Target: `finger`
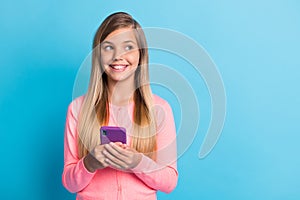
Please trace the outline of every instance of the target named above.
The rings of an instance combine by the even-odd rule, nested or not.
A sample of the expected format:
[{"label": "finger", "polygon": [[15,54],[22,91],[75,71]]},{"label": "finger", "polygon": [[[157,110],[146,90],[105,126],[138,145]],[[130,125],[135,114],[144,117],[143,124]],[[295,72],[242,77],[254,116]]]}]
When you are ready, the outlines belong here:
[{"label": "finger", "polygon": [[122,170],[127,169],[127,166],[125,165],[121,165],[117,164],[113,161],[108,159],[107,157],[106,159],[106,164],[107,162],[109,166],[113,168]]},{"label": "finger", "polygon": [[105,161],[105,157],[106,158],[104,154],[102,152],[100,153],[99,151],[99,153],[95,155],[95,159],[102,165],[106,167],[108,165]]},{"label": "finger", "polygon": [[119,154],[124,156],[127,157],[129,156],[128,151],[127,152],[124,148],[117,145],[113,143],[108,144],[110,145],[111,148],[112,146],[112,150],[113,150],[119,153]]},{"label": "finger", "polygon": [[112,161],[117,164],[121,165],[123,161],[121,161],[123,160],[117,157],[117,156],[110,153],[109,151],[105,150],[104,149],[103,154],[105,158],[104,157],[105,160],[108,159]]},{"label": "finger", "polygon": [[123,168],[119,165],[115,163],[107,158],[106,159],[106,163],[109,163],[107,164],[113,168],[117,169],[121,169]]},{"label": "finger", "polygon": [[93,154],[96,155],[103,155],[102,152],[104,148],[103,145],[99,145],[95,147],[93,151]]},{"label": "finger", "polygon": [[133,153],[139,153],[136,151],[137,150],[128,146],[126,148],[126,152]]},{"label": "finger", "polygon": [[105,161],[105,158],[102,158],[102,159],[98,161],[99,165],[104,168],[110,165]]},{"label": "finger", "polygon": [[119,142],[117,142],[113,143],[121,147],[123,146],[123,143]]},{"label": "finger", "polygon": [[120,147],[117,145],[113,143],[108,143],[110,144],[105,145],[105,149],[116,157],[123,160],[127,158],[129,156],[124,152],[125,150],[121,147]]},{"label": "finger", "polygon": [[115,144],[123,149],[126,149],[126,144],[120,142],[116,142],[113,144]]},{"label": "finger", "polygon": [[109,151],[104,150],[103,153],[105,156],[105,162],[114,167],[122,169],[122,168],[126,168],[128,167],[126,163],[123,161],[119,159],[113,155],[108,152]]},{"label": "finger", "polygon": [[109,166],[109,163],[105,161],[107,160],[105,158],[101,163],[104,168]]}]

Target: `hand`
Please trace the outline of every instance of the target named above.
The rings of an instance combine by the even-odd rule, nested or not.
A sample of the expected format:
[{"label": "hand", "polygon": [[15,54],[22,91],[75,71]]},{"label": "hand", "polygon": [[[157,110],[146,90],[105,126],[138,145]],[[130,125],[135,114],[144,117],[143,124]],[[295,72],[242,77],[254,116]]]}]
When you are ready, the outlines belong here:
[{"label": "hand", "polygon": [[83,161],[85,166],[88,170],[89,171],[93,173],[94,172],[98,169],[102,169],[108,166],[108,163],[105,162],[105,157],[103,153],[104,149],[104,145],[97,145],[90,153],[86,155]]},{"label": "hand", "polygon": [[104,145],[105,150],[103,152],[106,158],[105,161],[107,163],[111,166],[118,169],[124,170],[128,170],[132,169],[138,165],[142,158],[142,153],[137,152],[136,150],[132,148],[125,144],[119,143],[111,143]]}]

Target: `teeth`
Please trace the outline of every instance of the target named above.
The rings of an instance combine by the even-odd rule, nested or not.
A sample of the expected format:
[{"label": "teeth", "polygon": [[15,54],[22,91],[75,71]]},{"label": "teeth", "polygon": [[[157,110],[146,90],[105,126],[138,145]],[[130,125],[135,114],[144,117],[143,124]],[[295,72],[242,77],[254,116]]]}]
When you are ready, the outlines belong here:
[{"label": "teeth", "polygon": [[125,68],[126,66],[117,65],[115,66],[110,66],[113,68],[119,70]]}]

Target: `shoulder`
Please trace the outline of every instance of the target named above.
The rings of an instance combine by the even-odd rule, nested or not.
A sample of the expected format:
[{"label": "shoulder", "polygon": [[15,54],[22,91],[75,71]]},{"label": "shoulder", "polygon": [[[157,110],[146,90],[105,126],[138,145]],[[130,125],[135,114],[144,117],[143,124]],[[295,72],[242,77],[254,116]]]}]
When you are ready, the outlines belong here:
[{"label": "shoulder", "polygon": [[153,99],[153,104],[155,105],[166,106],[170,106],[168,102],[166,100],[159,96],[155,94],[154,93],[152,97]]},{"label": "shoulder", "polygon": [[157,95],[153,95],[153,104],[154,112],[156,120],[157,132],[159,133],[166,129],[167,127],[169,128],[173,127],[174,122],[174,118],[172,109],[170,105],[166,100],[162,98]]},{"label": "shoulder", "polygon": [[82,96],[77,97],[71,101],[70,105],[79,105],[83,103],[85,96],[86,95],[82,95]]},{"label": "shoulder", "polygon": [[72,115],[73,117],[77,118],[78,115],[80,111],[82,105],[84,101],[85,96],[83,95],[84,96],[80,96],[72,100],[68,107],[68,115]]},{"label": "shoulder", "polygon": [[158,117],[159,116],[164,116],[172,114],[170,115],[174,114],[172,113],[172,109],[169,103],[168,102],[168,101],[157,95],[153,94],[153,104],[155,111]]}]

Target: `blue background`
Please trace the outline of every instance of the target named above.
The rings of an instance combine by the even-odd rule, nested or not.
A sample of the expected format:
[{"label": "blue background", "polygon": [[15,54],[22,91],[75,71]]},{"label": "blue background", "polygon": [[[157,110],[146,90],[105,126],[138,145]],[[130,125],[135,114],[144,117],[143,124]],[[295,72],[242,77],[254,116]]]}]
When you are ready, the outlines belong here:
[{"label": "blue background", "polygon": [[[199,131],[192,145],[178,161],[179,181],[177,188],[169,195],[159,193],[159,199],[300,199],[300,122],[300,96],[299,91],[300,69],[300,2],[295,0],[283,1],[258,0],[246,1],[188,1],[171,0],[157,1],[69,1],[46,1],[30,0],[26,1],[2,0],[0,11],[0,67],[0,101],[1,199],[74,199],[74,195],[66,191],[61,184],[61,175],[63,167],[63,137],[66,109],[72,98],[73,83],[81,63],[91,50],[92,40],[97,27],[106,16],[115,11],[128,11],[145,27],[161,27],[173,29],[188,35],[204,47],[217,65],[225,85],[227,97],[227,117],[221,137],[213,151],[203,160],[198,159],[198,152],[209,123],[209,95],[203,83],[198,86],[194,85],[204,95],[198,95],[201,105],[202,119]],[[188,70],[183,68],[182,73],[188,75]],[[170,103],[174,105],[178,103],[171,98]]]}]

